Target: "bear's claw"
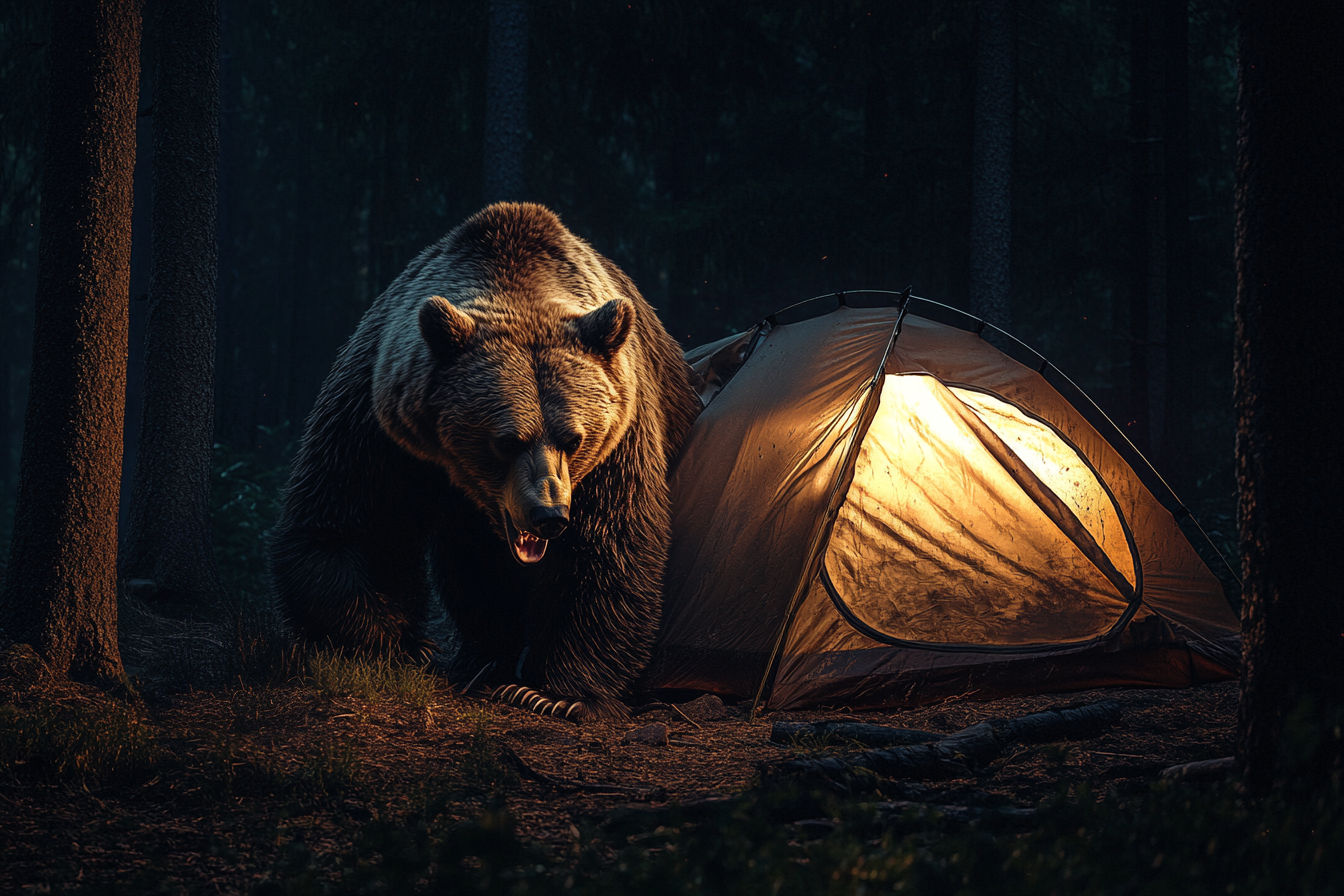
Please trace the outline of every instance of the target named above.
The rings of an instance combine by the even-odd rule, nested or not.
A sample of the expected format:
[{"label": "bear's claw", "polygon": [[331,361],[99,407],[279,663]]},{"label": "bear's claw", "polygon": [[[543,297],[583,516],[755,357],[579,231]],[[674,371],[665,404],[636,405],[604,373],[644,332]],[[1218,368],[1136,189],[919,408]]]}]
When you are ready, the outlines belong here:
[{"label": "bear's claw", "polygon": [[584,703],[577,701],[571,703],[564,700],[551,700],[540,692],[525,686],[514,684],[508,684],[495,689],[489,697],[493,701],[519,707],[538,714],[573,721],[581,720],[585,712]]}]

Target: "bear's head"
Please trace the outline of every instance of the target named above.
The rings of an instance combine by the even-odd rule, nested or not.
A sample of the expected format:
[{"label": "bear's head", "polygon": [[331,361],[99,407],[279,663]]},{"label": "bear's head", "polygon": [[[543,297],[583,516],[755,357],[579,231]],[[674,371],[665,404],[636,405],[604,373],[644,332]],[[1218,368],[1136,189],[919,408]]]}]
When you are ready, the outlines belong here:
[{"label": "bear's head", "polygon": [[519,563],[534,564],[544,557],[548,540],[560,536],[568,526],[572,491],[611,454],[629,429],[634,407],[634,377],[628,349],[637,313],[632,301],[619,296],[585,312],[566,302],[483,302],[462,307],[435,295],[418,306],[418,328],[435,370],[424,384],[429,393],[414,400],[420,416],[428,405],[434,416],[419,423],[424,456],[446,469],[452,481],[487,514]]}]

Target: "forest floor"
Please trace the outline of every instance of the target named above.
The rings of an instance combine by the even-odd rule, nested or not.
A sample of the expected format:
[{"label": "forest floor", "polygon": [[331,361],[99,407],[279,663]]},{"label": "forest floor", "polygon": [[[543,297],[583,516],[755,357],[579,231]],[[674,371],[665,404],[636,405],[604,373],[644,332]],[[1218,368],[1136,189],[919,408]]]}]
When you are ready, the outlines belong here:
[{"label": "forest floor", "polygon": [[[908,800],[931,806],[1037,807],[1068,792],[1094,799],[1146,788],[1170,765],[1230,755],[1234,748],[1237,684],[1228,682],[1183,690],[1114,689],[939,705],[891,712],[779,712],[752,719],[744,707],[703,700],[680,707],[655,704],[629,719],[579,725],[456,694],[439,678],[354,697],[359,688],[315,684],[311,676],[287,683],[187,691],[147,698],[113,739],[122,769],[100,781],[79,778],[37,756],[0,762],[0,892],[314,892],[391,850],[389,832],[401,831],[401,849],[421,849],[431,833],[491,818],[552,861],[609,860],[660,831],[673,816],[747,791],[784,760],[863,749],[828,737],[772,742],[773,722],[846,719],[947,734],[986,719],[1016,717],[1051,708],[1117,700],[1121,715],[1108,729],[1085,739],[1013,747],[971,775],[921,782],[878,782],[875,798]],[[91,706],[98,698],[72,687],[54,699],[67,707]],[[49,692],[39,697],[8,694],[10,707],[54,700]],[[783,823],[827,829],[827,818],[782,818]],[[645,733],[662,745],[632,743],[632,732],[658,725]]]}]

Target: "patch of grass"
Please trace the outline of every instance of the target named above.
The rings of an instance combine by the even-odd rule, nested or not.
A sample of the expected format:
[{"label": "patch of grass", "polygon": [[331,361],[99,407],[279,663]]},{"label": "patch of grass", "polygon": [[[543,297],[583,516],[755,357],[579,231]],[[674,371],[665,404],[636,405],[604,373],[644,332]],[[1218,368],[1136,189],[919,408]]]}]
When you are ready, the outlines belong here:
[{"label": "patch of grass", "polygon": [[424,667],[394,661],[389,659],[357,660],[330,653],[318,652],[308,657],[306,683],[320,694],[333,697],[355,697],[373,702],[392,701],[423,709],[433,706],[438,696],[438,680]]},{"label": "patch of grass", "polygon": [[268,598],[245,593],[233,596],[226,610],[226,634],[230,648],[225,658],[227,680],[269,685],[274,685],[294,680],[304,674],[306,659],[304,649],[287,635],[277,610]]},{"label": "patch of grass", "polygon": [[363,763],[362,756],[356,744],[347,738],[332,742],[320,744],[317,748],[303,757],[296,771],[288,776],[291,788],[298,793],[321,798],[357,792],[362,789],[361,774]]},{"label": "patch of grass", "polygon": [[167,692],[216,687],[233,683],[280,684],[302,675],[304,654],[285,633],[276,612],[266,599],[250,595],[230,596],[224,606],[202,607],[199,615],[187,618],[162,615],[141,600],[122,594],[119,603],[120,641],[125,662],[159,691]]},{"label": "patch of grass", "polygon": [[11,774],[36,777],[86,786],[98,786],[145,775],[154,769],[163,755],[152,728],[135,708],[108,701],[38,703],[34,705],[0,705],[0,768]]},{"label": "patch of grass", "polygon": [[238,794],[268,794],[320,801],[348,796],[362,790],[363,757],[357,745],[347,738],[316,745],[297,757],[283,757],[253,748],[227,733],[216,737],[210,749],[201,754],[196,770],[203,775],[202,789],[207,798],[228,798]]}]

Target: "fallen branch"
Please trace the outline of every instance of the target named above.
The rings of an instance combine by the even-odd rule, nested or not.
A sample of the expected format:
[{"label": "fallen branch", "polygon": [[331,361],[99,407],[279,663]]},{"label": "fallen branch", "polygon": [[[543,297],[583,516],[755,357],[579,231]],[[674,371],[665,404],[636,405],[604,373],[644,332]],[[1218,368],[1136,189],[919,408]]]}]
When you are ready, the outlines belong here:
[{"label": "fallen branch", "polygon": [[1045,711],[1013,719],[981,722],[934,742],[868,751],[846,758],[801,759],[779,763],[774,767],[786,773],[832,775],[865,769],[888,778],[932,778],[963,777],[997,759],[1009,743],[1037,743],[1069,738],[1091,737],[1119,718],[1120,705],[1112,700],[1086,706]]},{"label": "fallen branch", "polygon": [[641,801],[658,801],[666,798],[666,789],[660,786],[647,787],[613,784],[601,784],[584,782],[561,778],[541,772],[531,767],[510,747],[501,744],[499,751],[502,758],[522,776],[527,779],[560,791],[623,794]]},{"label": "fallen branch", "polygon": [[1014,719],[992,722],[997,736],[1008,742],[1029,743],[1044,743],[1066,738],[1073,739],[1092,737],[1106,730],[1120,718],[1121,706],[1117,701],[1104,701],[1094,704],[1038,712]]},{"label": "fallen branch", "polygon": [[828,738],[833,737],[856,742],[875,748],[883,748],[895,746],[924,744],[942,739],[944,735],[918,730],[898,728],[856,722],[826,721],[813,723],[780,721],[773,724],[771,734],[771,742],[787,744],[800,737]]},{"label": "fallen branch", "polygon": [[1191,762],[1173,766],[1163,769],[1158,778],[1172,780],[1207,780],[1225,777],[1235,769],[1235,757],[1223,757],[1215,759]]}]

